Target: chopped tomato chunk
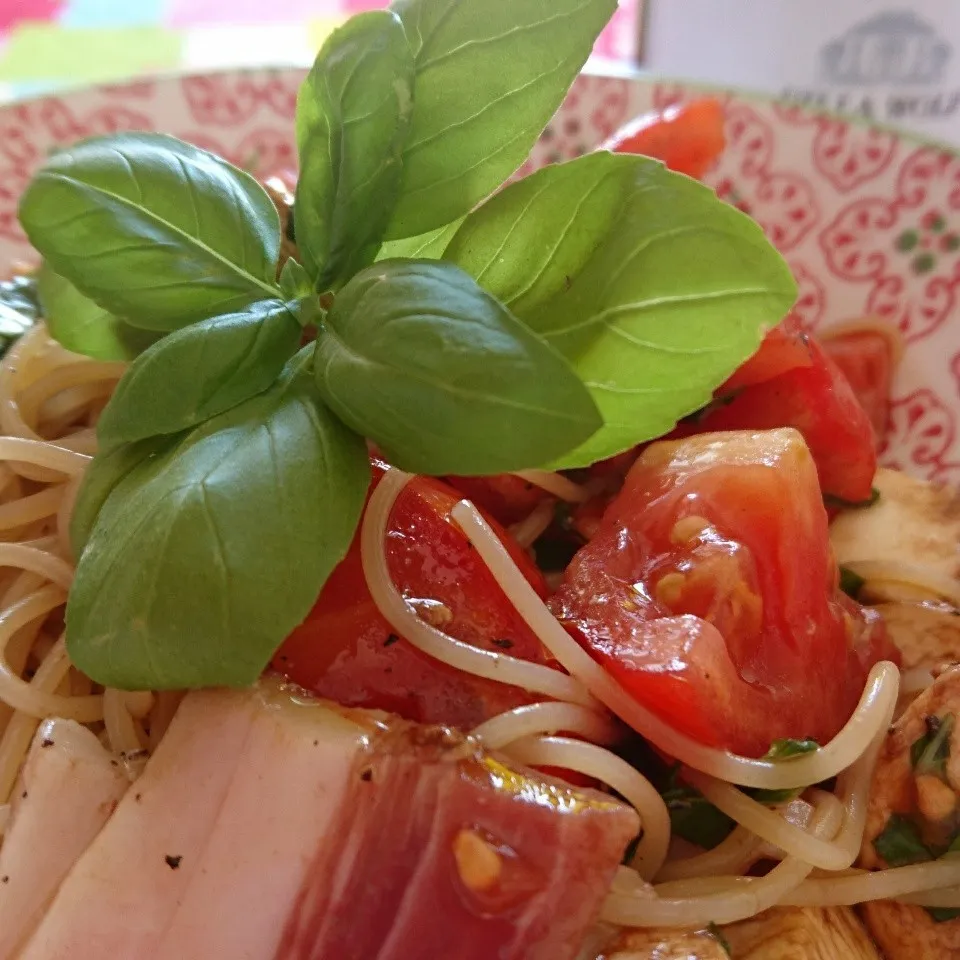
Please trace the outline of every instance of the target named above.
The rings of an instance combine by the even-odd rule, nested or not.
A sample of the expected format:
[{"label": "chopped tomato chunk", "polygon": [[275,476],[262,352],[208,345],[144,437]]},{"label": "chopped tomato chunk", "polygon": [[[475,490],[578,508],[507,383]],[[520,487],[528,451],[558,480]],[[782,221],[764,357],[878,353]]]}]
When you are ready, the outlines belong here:
[{"label": "chopped tomato chunk", "polygon": [[[416,722],[449,724],[468,729],[493,715],[531,700],[525,691],[458,671],[420,652],[394,630],[380,614],[366,585],[358,538],[328,580],[308,618],[290,636],[273,659],[273,667],[307,689],[345,705],[388,710]],[[510,603],[463,533],[448,517],[461,495],[442,481],[417,476],[401,493],[393,510],[385,542],[394,585],[420,610],[421,615],[450,635],[474,646],[532,661],[547,663],[542,646]],[[530,583],[545,597],[546,589],[541,573],[496,521],[487,517]],[[374,486],[382,478],[386,465],[374,460]]]},{"label": "chopped tomato chunk", "polygon": [[783,430],[705,435],[650,445],[640,457],[590,542],[577,553],[551,603],[556,616],[579,642],[639,700],[679,730],[707,744],[758,757],[778,738],[812,738],[826,743],[851,716],[871,666],[883,658],[898,659],[878,614],[860,607],[841,592],[813,459],[799,432]]},{"label": "chopped tomato chunk", "polygon": [[479,477],[467,476],[452,476],[446,478],[447,482],[464,496],[504,525],[516,523],[528,516],[539,504],[550,496],[545,490],[513,474],[499,474]]},{"label": "chopped tomato chunk", "polygon": [[794,319],[789,319],[769,332],[757,354],[745,363],[717,392],[718,401],[699,416],[681,425],[681,434],[731,430],[762,430],[793,426],[802,434],[815,461],[823,493],[853,503],[869,500],[877,464],[875,435],[870,420],[846,377],[816,339],[804,333]]},{"label": "chopped tomato chunk", "polygon": [[639,154],[661,160],[669,169],[700,179],[715,164],[725,147],[723,108],[717,100],[707,98],[669,107],[662,111],[650,113],[635,120],[616,133],[602,148],[615,152]]},{"label": "chopped tomato chunk", "polygon": [[822,339],[823,349],[844,374],[872,424],[878,441],[882,441],[887,431],[893,378],[898,358],[898,344],[895,331],[865,325],[859,328],[827,332]]}]

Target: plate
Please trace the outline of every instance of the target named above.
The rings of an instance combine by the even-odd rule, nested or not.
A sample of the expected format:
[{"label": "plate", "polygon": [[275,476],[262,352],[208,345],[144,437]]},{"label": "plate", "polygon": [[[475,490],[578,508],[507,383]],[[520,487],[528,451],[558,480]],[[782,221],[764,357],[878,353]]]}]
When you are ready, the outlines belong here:
[{"label": "plate", "polygon": [[[922,478],[960,484],[960,153],[903,133],[744,93],[718,92],[726,111],[728,147],[719,166],[707,179],[722,197],[756,218],[790,264],[801,290],[796,312],[810,331],[873,314],[898,326],[907,345],[896,380],[883,461]],[[165,131],[214,151],[259,175],[295,164],[293,121],[301,69],[231,71],[142,80],[10,104],[0,108],[0,258],[7,263],[32,257],[16,218],[17,200],[33,171],[53,149],[83,137],[128,129]],[[703,92],[679,83],[586,74],[580,77],[521,172],[591,151],[625,121],[640,113],[698,96]]]}]

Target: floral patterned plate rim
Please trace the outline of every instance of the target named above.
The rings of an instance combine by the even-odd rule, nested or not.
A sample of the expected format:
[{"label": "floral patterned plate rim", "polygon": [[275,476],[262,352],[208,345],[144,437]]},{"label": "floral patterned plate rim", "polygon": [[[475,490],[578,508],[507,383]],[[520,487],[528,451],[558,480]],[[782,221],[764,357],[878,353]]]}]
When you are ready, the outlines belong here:
[{"label": "floral patterned plate rim", "polygon": [[[800,285],[797,315],[810,330],[869,316],[883,317],[901,330],[906,346],[895,384],[883,461],[922,477],[960,484],[960,152],[855,118],[849,119],[747,93],[615,75],[583,74],[535,149],[526,170],[592,150],[630,117],[708,92],[722,100],[726,113],[728,148],[708,179],[719,195],[755,217],[787,259]],[[0,256],[7,265],[31,256],[16,219],[16,202],[35,168],[52,149],[86,136],[127,129],[163,130],[213,150],[259,174],[294,165],[293,118],[302,68],[275,68],[168,76],[93,87],[0,106]]]}]

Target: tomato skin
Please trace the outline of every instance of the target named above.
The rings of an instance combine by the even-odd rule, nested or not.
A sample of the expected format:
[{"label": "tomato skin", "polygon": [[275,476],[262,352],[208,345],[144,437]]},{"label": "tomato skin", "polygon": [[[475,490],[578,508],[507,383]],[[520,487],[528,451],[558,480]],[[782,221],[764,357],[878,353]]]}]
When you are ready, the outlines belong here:
[{"label": "tomato skin", "polygon": [[871,421],[843,373],[816,339],[805,334],[794,320],[789,319],[769,333],[757,354],[743,365],[716,393],[721,401],[681,429],[681,434],[734,430],[764,430],[790,426],[801,432],[815,460],[823,493],[852,503],[869,500],[877,467],[876,440]]},{"label": "tomato skin", "polygon": [[639,458],[592,540],[576,555],[550,605],[567,630],[639,700],[680,731],[704,743],[753,756],[763,755],[773,739],[811,737],[825,743],[839,731],[856,705],[871,665],[883,658],[898,659],[878,615],[860,608],[840,591],[813,459],[798,432],[789,430],[706,435],[651,445]]},{"label": "tomato skin", "polygon": [[[415,722],[447,724],[469,729],[495,714],[531,701],[527,692],[455,670],[420,652],[396,633],[379,612],[369,592],[363,572],[358,535],[345,558],[326,582],[312,611],[276,654],[272,666],[301,686],[347,706],[389,710]],[[540,643],[513,608],[461,531],[449,518],[449,511],[462,497],[442,481],[417,476],[400,494],[388,525],[387,558],[394,582],[405,597],[441,603],[449,612],[437,623],[446,633],[478,647],[537,662],[548,662]],[[546,583],[530,559],[491,518],[487,517],[523,573],[542,596],[546,596]],[[383,476],[385,465],[375,460],[373,487]]]},{"label": "tomato skin", "polygon": [[795,319],[788,317],[777,326],[768,331],[758,351],[742,364],[717,392],[719,396],[726,396],[752,386],[766,382],[795,370],[813,366],[814,358],[810,349],[810,340]]},{"label": "tomato skin", "polygon": [[445,481],[504,526],[519,522],[527,516],[542,502],[551,497],[545,490],[513,474],[500,474],[488,476],[448,476]]},{"label": "tomato skin", "polygon": [[648,114],[636,119],[616,133],[602,148],[615,152],[645,155],[662,161],[669,169],[700,179],[715,164],[725,147],[724,112],[719,102],[713,99],[705,98],[681,105],[670,106],[662,111]]},{"label": "tomato skin", "polygon": [[836,332],[828,331],[821,340],[824,351],[843,373],[869,418],[879,444],[887,433],[893,377],[897,363],[898,346],[892,333],[866,326]]}]

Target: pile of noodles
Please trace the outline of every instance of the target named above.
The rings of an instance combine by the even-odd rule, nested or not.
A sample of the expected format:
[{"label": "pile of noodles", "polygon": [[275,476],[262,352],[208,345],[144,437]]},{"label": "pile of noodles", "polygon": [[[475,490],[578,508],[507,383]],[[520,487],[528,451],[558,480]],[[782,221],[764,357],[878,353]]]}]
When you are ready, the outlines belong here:
[{"label": "pile of noodles", "polygon": [[[644,828],[631,865],[622,867],[604,905],[603,921],[624,926],[696,926],[737,921],[775,905],[827,906],[890,898],[941,907],[960,906],[960,860],[948,859],[869,873],[851,869],[860,849],[873,767],[898,701],[900,676],[893,664],[881,663],[872,670],[855,714],[833,742],[784,764],[747,758],[704,746],[682,735],[638,703],[565,632],[521,574],[493,532],[468,501],[459,502],[452,515],[518,611],[564,671],[472,647],[454,639],[418,617],[389,579],[383,542],[392,507],[410,476],[390,469],[371,498],[360,532],[364,570],[375,602],[392,626],[423,652],[461,670],[527,689],[544,699],[493,718],[472,732],[485,746],[506,752],[520,763],[579,771],[609,786],[637,808]],[[68,522],[77,487],[96,444],[92,426],[124,369],[124,365],[96,362],[64,352],[39,325],[22,338],[0,363],[0,838],[9,809],[8,801],[33,734],[42,718],[57,716],[88,724],[135,775],[164,733],[179,702],[179,694],[129,693],[97,687],[70,665],[63,643],[63,610],[72,575]],[[670,818],[662,798],[643,775],[607,749],[615,734],[612,713],[684,766],[683,778],[739,824],[713,851],[670,860]],[[738,787],[773,789],[805,788],[800,797],[777,807],[763,806]],[[533,472],[525,476],[566,500],[582,498],[582,491],[563,476]],[[522,542],[531,542],[551,519],[540,507],[515,530]],[[747,876],[747,870],[760,859],[776,863],[764,876]],[[833,793],[813,786],[837,777]]]}]

